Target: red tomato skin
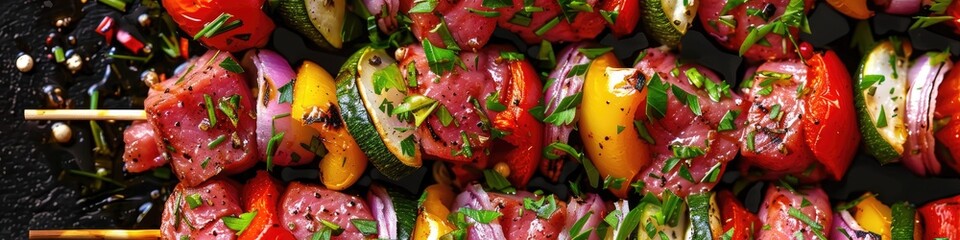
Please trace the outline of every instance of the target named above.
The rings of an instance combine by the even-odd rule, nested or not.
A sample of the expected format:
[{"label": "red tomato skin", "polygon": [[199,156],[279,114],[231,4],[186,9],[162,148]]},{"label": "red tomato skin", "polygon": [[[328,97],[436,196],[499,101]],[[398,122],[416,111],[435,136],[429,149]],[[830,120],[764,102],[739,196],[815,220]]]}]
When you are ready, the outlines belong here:
[{"label": "red tomato skin", "polygon": [[511,75],[510,82],[501,87],[500,102],[507,106],[506,110],[496,114],[492,120],[492,124],[499,130],[511,132],[501,140],[511,146],[496,146],[498,154],[493,155],[494,162],[506,162],[511,170],[508,178],[514,186],[524,187],[537,169],[542,153],[543,124],[530,114],[530,109],[536,107],[541,96],[542,87],[537,72],[530,63],[525,60],[517,60],[508,63],[509,71]]},{"label": "red tomato skin", "polygon": [[919,214],[922,218],[924,227],[924,235],[923,239],[930,240],[938,238],[955,239],[960,239],[960,196],[956,196],[939,200],[929,203],[918,209]]},{"label": "red tomato skin", "polygon": [[950,21],[950,26],[951,24],[954,28],[955,33],[960,34],[960,1],[953,1],[951,5],[949,6],[948,7],[945,13],[946,14],[953,17],[954,19]]},{"label": "red tomato skin", "polygon": [[613,23],[607,22],[607,24],[613,34],[618,37],[622,37],[627,36],[633,33],[639,21],[640,15],[639,2],[634,0],[603,0],[601,9],[608,12],[617,12],[618,14]]},{"label": "red tomato skin", "polygon": [[[274,23],[261,9],[266,0],[237,0],[233,1],[221,0],[162,0],[163,7],[167,10],[171,17],[179,26],[184,31],[191,37],[203,29],[204,25],[214,20],[223,13],[227,13],[233,16],[226,23],[239,19],[243,22],[241,26],[210,38],[201,37],[199,41],[210,48],[232,52],[236,52],[251,48],[262,47],[267,43],[275,27]],[[249,34],[249,38],[243,37]]]},{"label": "red tomato skin", "polygon": [[937,156],[942,162],[956,170],[960,171],[960,163],[956,162],[960,154],[960,70],[952,70],[945,76],[944,80],[939,87],[934,116],[935,119],[950,118],[949,122],[934,134],[939,144],[948,150],[950,157],[944,156]]},{"label": "red tomato skin", "polygon": [[268,172],[261,170],[257,172],[255,177],[249,180],[243,188],[241,194],[242,198],[242,207],[247,212],[252,212],[256,210],[257,214],[242,234],[239,236],[238,240],[261,240],[268,239],[281,240],[291,240],[296,238],[285,227],[280,224],[277,207],[284,188],[282,183],[270,176]]},{"label": "red tomato skin", "polygon": [[806,98],[804,102],[806,110],[803,124],[806,142],[812,151],[817,160],[835,180],[840,180],[847,170],[856,152],[861,137],[858,131],[853,98],[853,90],[851,78],[844,64],[833,51],[829,50],[821,54],[815,54],[807,60],[809,71]]},{"label": "red tomato skin", "polygon": [[759,233],[762,228],[762,224],[756,214],[748,211],[736,198],[733,193],[727,190],[718,192],[717,196],[717,200],[720,207],[721,214],[722,232],[725,233],[731,229],[735,229],[730,239],[737,240],[746,239],[750,239],[754,236],[759,235]]}]

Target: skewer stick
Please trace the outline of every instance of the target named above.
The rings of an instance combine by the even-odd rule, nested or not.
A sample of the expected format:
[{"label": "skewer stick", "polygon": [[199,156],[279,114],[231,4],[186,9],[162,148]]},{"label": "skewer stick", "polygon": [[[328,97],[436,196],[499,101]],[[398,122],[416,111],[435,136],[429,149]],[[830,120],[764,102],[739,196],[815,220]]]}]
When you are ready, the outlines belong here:
[{"label": "skewer stick", "polygon": [[24,118],[27,120],[145,120],[148,119],[144,110],[128,109],[91,109],[24,109]]},{"label": "skewer stick", "polygon": [[29,230],[29,239],[160,239],[160,229],[154,229],[132,230],[110,229],[78,229],[74,230]]}]

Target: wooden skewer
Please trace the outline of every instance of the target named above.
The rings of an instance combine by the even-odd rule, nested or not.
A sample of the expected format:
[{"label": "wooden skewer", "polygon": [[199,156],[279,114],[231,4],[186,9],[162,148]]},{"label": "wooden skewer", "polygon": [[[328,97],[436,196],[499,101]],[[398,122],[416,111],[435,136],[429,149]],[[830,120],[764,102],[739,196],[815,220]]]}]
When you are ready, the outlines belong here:
[{"label": "wooden skewer", "polygon": [[147,118],[145,110],[127,109],[123,110],[113,109],[48,109],[28,109],[24,110],[24,120],[132,120],[146,120]]},{"label": "wooden skewer", "polygon": [[78,229],[74,230],[29,230],[29,239],[158,239],[161,237],[159,229],[128,230],[114,229]]}]

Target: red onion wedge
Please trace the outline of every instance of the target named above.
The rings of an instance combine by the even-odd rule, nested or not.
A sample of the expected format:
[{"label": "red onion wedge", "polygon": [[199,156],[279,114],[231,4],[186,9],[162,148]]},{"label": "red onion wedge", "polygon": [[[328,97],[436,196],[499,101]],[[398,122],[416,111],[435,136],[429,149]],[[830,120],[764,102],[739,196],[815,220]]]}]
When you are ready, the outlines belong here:
[{"label": "red onion wedge", "polygon": [[[587,219],[580,229],[572,231],[575,232],[583,232],[589,229],[596,229],[603,220],[607,213],[605,204],[598,194],[590,193],[583,198],[572,198],[567,206],[568,214],[565,222],[563,231],[560,232],[558,239],[571,239],[576,236],[570,236],[571,230],[578,221],[587,216]],[[591,232],[588,238],[590,240],[598,240],[600,239],[595,230]]]},{"label": "red onion wedge", "polygon": [[362,2],[368,11],[376,17],[378,28],[384,33],[390,34],[396,31],[399,27],[399,23],[397,19],[397,15],[400,5],[399,0],[362,0]]},{"label": "red onion wedge", "polygon": [[907,95],[906,112],[906,118],[908,133],[903,159],[905,166],[916,174],[922,176],[940,174],[941,166],[935,155],[934,118],[934,110],[939,87],[953,63],[948,59],[941,62],[934,62],[928,54],[924,54],[914,61],[908,73],[908,84],[910,88]]},{"label": "red onion wedge", "polygon": [[884,12],[889,14],[900,15],[911,15],[917,13],[920,9],[921,4],[921,0],[874,0],[874,3],[878,6],[882,7]]},{"label": "red onion wedge", "polygon": [[371,209],[373,217],[377,222],[378,233],[377,238],[382,239],[397,239],[397,231],[398,221],[395,209],[391,198],[387,191],[382,187],[378,185],[371,185],[367,198],[368,205]]},{"label": "red onion wedge", "polygon": [[[489,196],[479,184],[473,184],[466,187],[464,192],[460,193],[456,198],[453,209],[455,211],[464,208],[469,208],[477,210],[481,210],[498,211],[491,202]],[[494,221],[486,224],[480,224],[469,218],[467,218],[471,224],[467,233],[467,239],[474,240],[506,239],[502,228],[498,221]]]},{"label": "red onion wedge", "polygon": [[830,239],[849,239],[872,240],[878,240],[882,239],[880,235],[867,231],[861,227],[847,210],[843,210],[833,214],[833,222],[835,227],[831,232]]},{"label": "red onion wedge", "polygon": [[[561,51],[557,61],[557,67],[548,77],[550,83],[545,86],[546,90],[544,97],[545,105],[544,116],[550,116],[559,106],[563,99],[581,92],[585,79],[585,74],[568,74],[578,65],[590,63],[590,59],[580,52],[579,49],[589,46],[585,43],[576,43],[568,46]],[[567,144],[569,136],[577,122],[578,116],[575,116],[574,120],[569,124],[560,126],[549,123],[545,124],[544,138],[544,146],[548,146],[552,143],[557,142]],[[556,182],[560,175],[566,153],[555,149],[553,153],[561,157],[553,160],[544,158],[540,165],[540,172],[553,181]]]},{"label": "red onion wedge", "polygon": [[631,209],[630,209],[628,200],[622,198],[621,200],[613,202],[613,208],[620,213],[614,216],[617,218],[616,222],[618,226],[610,226],[613,239],[626,239],[620,236],[623,235],[629,236],[632,232],[620,232],[621,226],[624,221],[626,217],[627,213],[629,213]]},{"label": "red onion wedge", "polygon": [[[294,119],[290,117],[292,97],[292,84],[296,76],[295,72],[282,56],[270,50],[260,49],[254,49],[247,52],[242,60],[242,64],[249,78],[256,81],[258,88],[256,105],[257,111],[257,146],[260,151],[260,159],[268,162],[268,169],[271,164],[281,166],[303,165],[311,162],[316,154],[301,145],[312,146],[311,141],[319,138],[317,132],[311,128],[294,123]],[[281,96],[290,97],[282,100]],[[268,153],[272,154],[268,158]]]}]

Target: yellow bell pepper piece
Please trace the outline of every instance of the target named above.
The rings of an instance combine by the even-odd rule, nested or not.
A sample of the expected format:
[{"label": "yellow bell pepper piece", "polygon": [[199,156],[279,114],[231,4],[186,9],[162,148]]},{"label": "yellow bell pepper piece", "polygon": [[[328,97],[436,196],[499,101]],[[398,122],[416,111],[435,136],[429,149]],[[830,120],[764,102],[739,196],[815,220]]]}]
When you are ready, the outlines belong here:
[{"label": "yellow bell pepper piece", "polygon": [[321,182],[330,190],[343,190],[355,183],[362,175],[367,165],[367,158],[348,131],[339,114],[340,108],[336,96],[336,89],[333,77],[319,65],[309,61],[305,61],[299,70],[294,86],[291,117],[301,124],[312,128],[318,131],[328,152],[321,160],[319,164]]},{"label": "yellow bell pepper piece", "polygon": [[434,184],[425,189],[426,196],[422,204],[421,209],[417,217],[413,233],[412,239],[425,239],[432,240],[437,239],[453,231],[455,226],[447,220],[450,213],[449,206],[451,206],[454,200],[454,195],[452,190],[448,185],[440,184]]},{"label": "yellow bell pepper piece", "polygon": [[858,203],[854,209],[853,214],[854,218],[860,226],[865,230],[881,235],[883,240],[890,240],[891,238],[892,211],[890,207],[877,200],[872,193],[864,193],[868,196]]},{"label": "yellow bell pepper piece", "polygon": [[636,88],[638,77],[641,73],[632,68],[621,68],[620,63],[612,53],[607,53],[593,60],[586,73],[582,99],[579,111],[579,130],[588,157],[596,167],[602,180],[606,177],[625,179],[625,183],[618,189],[611,189],[614,194],[622,198],[626,197],[629,186],[636,178],[640,171],[650,160],[649,147],[640,137],[634,126],[634,117],[640,109],[646,93]]}]

